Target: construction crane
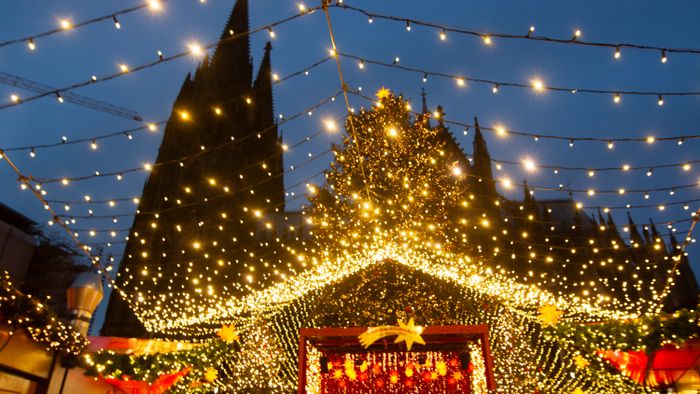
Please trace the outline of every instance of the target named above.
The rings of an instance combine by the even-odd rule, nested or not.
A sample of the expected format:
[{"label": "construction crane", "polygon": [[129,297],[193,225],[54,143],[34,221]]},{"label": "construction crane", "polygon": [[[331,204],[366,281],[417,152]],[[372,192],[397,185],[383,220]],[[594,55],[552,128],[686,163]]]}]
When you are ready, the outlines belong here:
[{"label": "construction crane", "polygon": [[[143,120],[137,112],[132,110],[80,95],[70,92],[56,94],[60,102],[64,101],[114,115],[132,120],[139,121]],[[0,72],[0,83],[28,90],[37,93],[43,94],[57,91],[59,89],[30,80],[8,73]],[[6,108],[11,105],[0,105],[0,109]]]}]

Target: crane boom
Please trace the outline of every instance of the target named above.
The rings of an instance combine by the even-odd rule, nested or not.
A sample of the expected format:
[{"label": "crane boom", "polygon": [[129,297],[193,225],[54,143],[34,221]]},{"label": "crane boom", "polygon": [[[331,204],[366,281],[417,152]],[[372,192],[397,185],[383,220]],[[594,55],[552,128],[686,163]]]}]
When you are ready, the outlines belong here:
[{"label": "crane boom", "polygon": [[[135,111],[98,100],[70,92],[61,93],[61,96],[65,101],[78,105],[132,120],[141,121],[143,120],[139,114]],[[3,72],[0,72],[0,83],[6,84],[28,90],[40,94],[57,91],[59,89],[15,75]],[[1,109],[6,106],[0,106]]]}]

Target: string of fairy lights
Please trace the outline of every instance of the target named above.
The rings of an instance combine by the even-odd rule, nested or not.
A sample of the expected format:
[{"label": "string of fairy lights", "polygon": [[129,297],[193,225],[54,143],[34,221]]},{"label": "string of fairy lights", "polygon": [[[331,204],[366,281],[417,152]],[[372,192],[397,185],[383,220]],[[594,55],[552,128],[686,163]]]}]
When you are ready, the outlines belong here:
[{"label": "string of fairy lights", "polygon": [[[393,201],[381,201],[371,187],[342,186],[346,178],[326,172],[325,181],[352,193],[336,200],[353,207],[346,221],[333,216],[333,204],[321,205],[326,211],[302,210],[299,217],[311,237],[320,234],[328,243],[320,246],[301,234],[285,238],[276,233],[271,239],[245,244],[235,240],[202,246],[197,239],[175,259],[182,247],[176,243],[160,249],[169,256],[156,262],[133,256],[134,263],[118,274],[118,289],[149,331],[157,335],[211,335],[215,324],[223,322],[249,328],[259,316],[280,316],[285,310],[330,285],[388,259],[432,277],[508,301],[507,312],[528,320],[541,305],[553,305],[565,311],[565,321],[589,321],[593,319],[629,319],[659,308],[669,291],[686,247],[694,241],[692,234],[698,215],[623,227],[627,233],[661,224],[676,233],[676,224],[692,222],[677,249],[667,252],[663,234],[628,246],[623,240],[572,234],[561,235],[572,246],[566,247],[523,232],[499,233],[513,223],[556,224],[553,220],[540,219],[521,205],[522,214],[497,218],[475,206],[480,198],[465,201],[473,218],[437,223],[421,216],[417,208],[422,202],[406,203],[407,226],[395,229],[384,228],[380,218],[394,212]],[[626,95],[655,95],[662,106],[665,96],[696,96],[700,92],[574,89],[550,86],[538,79],[528,84],[486,80],[405,67],[397,58],[393,64],[350,55],[338,49],[328,7],[364,13],[370,20],[383,19],[404,22],[408,31],[415,25],[437,30],[440,40],[447,40],[447,32],[480,36],[488,46],[496,38],[540,41],[614,49],[614,59],[620,58],[621,49],[659,51],[665,64],[667,53],[699,54],[700,50],[583,41],[579,32],[567,40],[534,35],[534,29],[523,35],[481,32],[374,13],[343,4],[325,4],[313,8],[299,7],[299,14],[250,31],[233,35],[231,39],[265,30],[274,38],[274,26],[321,9],[325,11],[332,47],[330,55],[295,75],[300,75],[332,58],[337,64],[341,90],[323,101],[323,105],[343,93],[348,116],[346,123],[351,149],[362,149],[375,143],[400,143],[402,128],[388,125],[387,132],[368,137],[362,130],[365,114],[384,109],[381,104],[357,111],[350,104],[349,95],[355,94],[342,74],[341,58],[353,59],[361,69],[372,64],[419,73],[424,77],[452,78],[460,88],[471,82],[490,84],[494,93],[505,87],[611,95],[617,104]],[[90,206],[88,215],[58,215],[52,211],[52,222],[60,224],[94,263],[101,260],[88,254],[92,248],[78,238],[80,232],[94,238],[106,233],[113,237],[130,229],[77,228],[75,219],[113,219],[138,215],[152,218],[155,242],[161,230],[157,218],[169,208],[110,215],[94,214],[93,207],[113,209],[121,202],[141,203],[139,197],[47,199],[44,184],[60,183],[66,185],[103,177],[121,179],[124,174],[178,164],[183,167],[189,159],[220,148],[204,147],[194,155],[123,170],[62,177],[33,177],[17,171],[21,187],[29,188],[48,209],[55,204]],[[516,183],[505,177],[495,176],[494,182],[501,188],[521,187],[529,191],[564,192],[592,197],[598,195],[672,195],[697,189],[697,182],[658,187],[583,188]],[[282,213],[283,205],[269,203],[263,207],[241,206],[241,213],[211,212],[191,219],[202,232],[233,224],[274,229],[270,216]],[[540,164],[529,158],[520,161],[491,159],[499,172],[501,165],[519,166],[528,171],[541,170],[587,172],[589,177],[605,171],[647,171],[648,177],[657,169],[678,168],[688,174],[699,160],[648,165],[596,166]],[[521,132],[497,126],[479,128],[495,134],[568,141],[571,148],[578,141],[601,143],[610,151],[616,143],[674,141],[679,145],[700,135],[621,137],[593,137]],[[61,93],[94,83],[112,79],[188,55],[201,55],[221,42],[205,46],[191,45],[188,51],[168,57],[159,54],[159,60],[102,77],[62,88],[48,94],[13,99],[0,110],[53,94],[60,100]],[[91,150],[97,147],[96,141],[156,128],[167,121],[160,121],[136,128],[79,140],[11,148],[4,151],[28,151],[33,159],[37,150],[89,142]],[[218,197],[202,191],[208,185],[217,190],[226,186],[201,178],[201,183],[177,196],[158,195],[184,207],[205,205]],[[308,158],[283,171],[232,192],[250,192],[272,179],[283,176],[333,151],[333,167],[346,160],[336,149],[309,154]],[[467,229],[482,229],[485,238],[492,238],[494,247],[481,241],[478,245],[479,258],[448,249],[455,245],[467,248]],[[322,187],[314,184],[321,174],[316,172],[284,190],[290,192],[303,184],[308,195],[296,194],[286,199],[319,198]],[[682,205],[685,212],[699,199],[683,197],[682,201],[604,207],[606,213],[613,209],[659,208]],[[405,181],[415,201],[425,201],[435,190],[422,177]],[[437,183],[450,178],[473,184],[475,176],[453,165],[437,170]],[[579,273],[537,272],[538,261],[583,267]],[[0,47],[43,37],[111,18],[101,17],[53,31],[2,43]],[[362,161],[355,169],[364,177],[387,173]],[[643,249],[658,250],[658,257],[637,262],[629,255]],[[584,283],[589,273],[608,270],[624,272],[618,277],[603,277]],[[502,261],[510,258],[532,263],[522,271],[510,270]],[[153,0],[143,5],[111,14],[116,27],[119,23],[116,16],[159,3]],[[223,289],[210,285],[211,277],[224,277],[233,283]],[[288,117],[281,117],[277,126],[317,110],[320,105]],[[342,117],[322,120],[328,132],[336,131]],[[568,364],[549,370],[555,377],[573,371]],[[175,121],[197,121],[195,114],[174,113]],[[163,283],[171,272],[182,273],[182,282]],[[574,262],[574,255],[586,252],[601,256]],[[435,152],[417,158],[426,164],[441,157]],[[443,119],[439,113],[440,121],[470,129],[478,126]],[[240,171],[266,166],[267,158],[248,165]],[[645,270],[659,273],[648,281],[637,278]],[[286,148],[294,148],[321,134],[317,132]],[[297,323],[283,322],[278,329],[292,331]],[[499,245],[518,245],[514,252],[497,250]],[[571,254],[571,259],[555,257],[555,249]],[[549,359],[552,349],[542,350],[541,359]],[[575,202],[578,210],[597,207]],[[285,217],[286,233],[295,225]],[[551,283],[564,287],[565,291],[554,292]],[[229,268],[233,263],[246,268],[242,271]],[[538,351],[546,347],[545,341],[537,341]],[[138,234],[129,234],[128,240],[138,240]],[[356,231],[366,224],[367,234]],[[507,371],[516,370],[512,363],[506,366]],[[567,275],[574,276],[568,283],[562,278]],[[594,220],[590,227],[604,226]],[[555,378],[548,387],[558,387]],[[634,299],[635,291],[645,296]],[[377,125],[386,126],[384,117]],[[670,268],[661,264],[671,260]],[[140,242],[146,250],[149,242]]]},{"label": "string of fairy lights", "polygon": [[537,92],[562,92],[574,94],[602,94],[611,96],[614,103],[619,104],[624,96],[652,96],[656,98],[658,106],[663,106],[665,102],[664,97],[674,96],[689,97],[700,96],[700,91],[657,91],[583,88],[554,86],[546,84],[541,78],[534,78],[528,83],[500,81],[482,78],[457,75],[411,67],[400,64],[400,57],[395,57],[392,63],[362,57],[343,52],[337,54],[346,58],[355,60],[360,69],[365,69],[367,64],[377,65],[381,66],[415,73],[422,76],[422,82],[426,83],[429,77],[438,77],[453,80],[458,88],[466,88],[468,83],[488,84],[491,88],[492,93],[497,94],[501,92],[503,88],[516,88],[533,90]]},{"label": "string of fairy lights", "polygon": [[667,53],[674,53],[696,55],[700,55],[700,48],[663,47],[644,44],[599,42],[587,41],[581,38],[583,33],[580,29],[573,30],[571,37],[559,38],[535,35],[535,26],[530,26],[524,34],[511,34],[496,32],[487,32],[466,28],[458,28],[420,20],[373,12],[362,8],[341,3],[337,5],[342,9],[359,13],[367,17],[368,23],[372,24],[376,18],[396,22],[405,23],[406,31],[410,32],[413,26],[420,26],[430,28],[437,32],[441,41],[447,40],[447,32],[478,37],[483,41],[484,45],[492,45],[495,38],[512,39],[544,42],[580,46],[588,46],[606,48],[614,50],[612,57],[618,61],[621,57],[621,49],[652,51],[659,53],[661,63],[668,63]]},{"label": "string of fairy lights", "polygon": [[[61,94],[83,87],[112,80],[170,62],[187,56],[204,57],[206,51],[216,47],[221,44],[226,44],[247,36],[263,31],[267,31],[272,39],[276,36],[273,28],[309,14],[313,14],[320,7],[314,7],[307,9],[305,8],[298,13],[250,30],[242,32],[233,32],[229,36],[212,43],[204,45],[194,42],[187,44],[187,50],[166,57],[163,52],[159,50],[156,52],[157,60],[145,63],[132,67],[125,63],[119,64],[119,71],[115,73],[107,74],[103,76],[92,75],[88,80],[76,83],[56,89],[51,90],[29,97],[22,97],[16,94],[12,94],[8,103],[0,104],[0,110],[17,106],[48,96],[55,96],[59,103],[65,102]],[[66,22],[67,29],[71,26],[70,22]]]}]

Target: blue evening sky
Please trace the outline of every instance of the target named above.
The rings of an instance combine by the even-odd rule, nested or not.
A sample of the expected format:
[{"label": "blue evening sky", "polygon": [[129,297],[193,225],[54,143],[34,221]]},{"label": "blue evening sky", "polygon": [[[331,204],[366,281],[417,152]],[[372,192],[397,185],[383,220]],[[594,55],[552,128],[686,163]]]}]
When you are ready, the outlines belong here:
[{"label": "blue evening sky", "polygon": [[[438,30],[414,26],[408,33],[403,23],[375,19],[371,25],[361,14],[334,8],[332,15],[339,50],[359,56],[389,62],[398,56],[402,65],[478,78],[527,83],[535,77],[552,86],[625,90],[700,91],[700,55],[668,54],[668,62],[662,65],[659,52],[623,49],[621,58],[615,61],[612,49],[501,39],[486,47],[480,38],[451,33],[441,42]],[[475,115],[483,126],[502,124],[510,129],[535,133],[610,138],[700,134],[700,97],[666,97],[664,106],[658,106],[656,97],[625,97],[616,105],[611,96],[551,92],[537,93],[530,89],[502,88],[494,95],[489,85],[471,83],[459,88],[454,80],[431,78],[424,84],[420,75],[371,65],[360,71],[355,61],[340,58],[348,84],[371,96],[383,85],[410,98],[418,109],[421,87],[427,90],[430,108],[442,103],[449,119],[470,123]],[[585,40],[635,43],[669,47],[700,48],[700,3],[693,1],[660,2],[624,0],[575,2],[571,1],[386,1],[348,0],[349,4],[377,12],[477,30],[521,34],[534,24],[537,35],[568,38],[579,28]],[[0,48],[0,71],[58,87],[117,72],[120,63],[133,67],[154,60],[159,49],[167,56],[187,49],[188,42],[213,43],[219,37],[234,0],[170,0],[159,13],[144,10],[119,17],[122,28],[118,31],[111,20],[36,40],[36,51],[30,51],[24,43]],[[660,165],[700,159],[700,140],[685,142],[619,143],[610,151],[604,143],[579,142],[571,149],[567,142],[515,137],[499,138],[487,132],[488,145],[493,158],[517,161],[528,157],[541,164],[587,167]],[[30,146],[91,137],[137,126],[141,124],[49,97],[0,111],[0,148]],[[37,150],[33,159],[28,150],[9,153],[24,174],[39,177],[76,176],[127,169],[154,162],[163,131],[158,132],[135,132],[131,141],[124,136],[99,141],[96,151],[88,143]],[[198,60],[190,56],[73,92],[138,111],[147,122],[165,120],[185,75],[196,68]],[[507,165],[495,175],[546,187],[566,184],[579,189],[647,189],[699,183],[700,163],[687,172],[679,168],[658,169],[648,178],[645,171],[601,172],[590,178],[585,172],[554,172],[542,169],[527,174],[521,167]],[[0,17],[0,41],[34,34],[55,28],[63,17],[76,22],[119,11],[139,2],[114,0],[94,2],[25,0],[5,4]],[[327,55],[330,46],[325,19],[320,11],[275,28],[272,57],[273,70],[281,76],[301,70]],[[306,109],[339,90],[336,64],[328,62],[310,72],[275,86],[275,111],[288,116]],[[139,172],[126,174],[121,182],[114,177],[45,186],[50,200],[82,200],[86,194],[97,200],[139,196],[146,174]],[[29,191],[22,191],[8,165],[0,163],[0,201],[44,224],[50,217]],[[662,204],[700,198],[698,187],[676,191],[651,193],[647,201],[641,194],[573,196],[586,205]],[[285,142],[290,146],[323,127],[323,119],[344,114],[343,100],[338,100],[283,126]],[[297,1],[259,0],[251,2],[251,28],[297,13]],[[92,238],[87,231],[78,232],[84,242],[122,241],[132,219],[122,217],[116,225],[112,220],[82,219],[72,226],[80,230],[118,230],[114,239],[105,231]],[[327,151],[331,142],[340,141],[340,134],[326,133],[294,149],[284,157],[287,168]],[[688,218],[700,205],[692,202],[688,211],[678,204],[664,209],[633,209],[636,222],[664,222]],[[91,207],[97,216],[134,212],[135,204],[120,201],[114,208],[104,204],[71,206],[70,214],[85,215]],[[321,171],[330,159],[326,155],[289,174],[284,180],[289,187]],[[252,55],[257,68],[268,32],[252,36]],[[11,93],[27,98],[31,92],[0,84],[0,103],[9,102]],[[473,134],[452,128],[459,141],[470,153]],[[700,270],[699,246],[688,248],[696,271]],[[566,198],[566,193],[537,191],[536,198]],[[120,258],[124,243],[115,243],[103,251]],[[676,224],[677,237],[682,240],[691,223]],[[618,226],[626,222],[625,209],[613,211]],[[522,190],[502,191],[511,197],[522,198]],[[368,105],[362,98],[351,97],[352,106]],[[297,197],[288,206],[294,210],[303,201]],[[304,193],[303,183],[288,192]],[[61,204],[53,204],[59,213],[65,213]]]}]

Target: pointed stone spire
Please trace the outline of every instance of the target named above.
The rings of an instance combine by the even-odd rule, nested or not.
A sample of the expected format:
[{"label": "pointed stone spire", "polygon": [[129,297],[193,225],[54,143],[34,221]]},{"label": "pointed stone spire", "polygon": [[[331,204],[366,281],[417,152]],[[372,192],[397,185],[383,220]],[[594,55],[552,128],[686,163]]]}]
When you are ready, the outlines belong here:
[{"label": "pointed stone spire", "polygon": [[600,207],[597,207],[598,218],[598,222],[599,226],[602,226],[607,227],[606,222],[602,214]]},{"label": "pointed stone spire", "polygon": [[643,240],[641,235],[638,230],[637,227],[632,218],[630,212],[627,212],[628,219],[628,223],[630,234],[630,238],[633,244],[636,243],[641,245]]},{"label": "pointed stone spire", "polygon": [[440,105],[438,105],[436,109],[436,112],[438,120],[438,127],[443,128],[444,128],[444,119],[445,115],[444,108]]},{"label": "pointed stone spire", "polygon": [[496,199],[497,195],[495,184],[493,177],[491,165],[491,159],[486,144],[485,140],[481,132],[478,122],[478,118],[474,116],[474,121],[475,135],[473,143],[473,159],[472,172],[476,178],[475,184],[480,185],[480,190],[484,199],[488,201],[492,202]]},{"label": "pointed stone spire", "polygon": [[265,50],[253,87],[255,94],[256,120],[262,125],[265,125],[274,123],[273,94],[272,96],[272,78],[271,61],[270,56],[272,47],[269,41],[265,45]]},{"label": "pointed stone spire", "polygon": [[249,89],[252,79],[252,63],[250,59],[250,41],[249,34],[241,34],[249,31],[249,7],[248,0],[237,0],[221,36],[221,40],[211,61],[212,74],[211,78],[216,81],[218,89],[224,91]]},{"label": "pointed stone spire", "polygon": [[428,114],[429,112],[427,105],[427,95],[424,88],[421,88],[422,106],[422,114]]}]

